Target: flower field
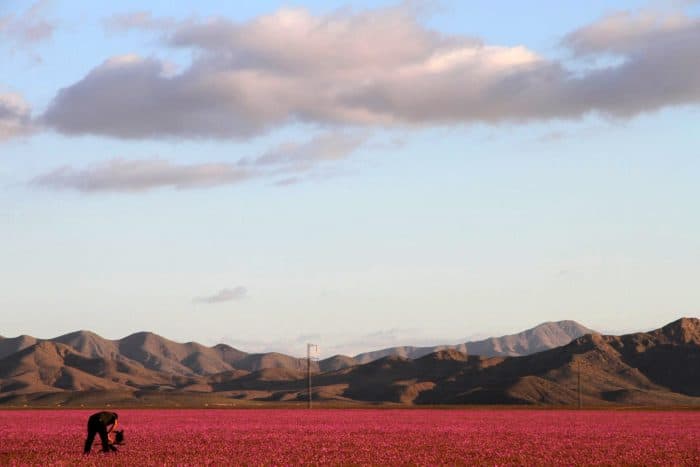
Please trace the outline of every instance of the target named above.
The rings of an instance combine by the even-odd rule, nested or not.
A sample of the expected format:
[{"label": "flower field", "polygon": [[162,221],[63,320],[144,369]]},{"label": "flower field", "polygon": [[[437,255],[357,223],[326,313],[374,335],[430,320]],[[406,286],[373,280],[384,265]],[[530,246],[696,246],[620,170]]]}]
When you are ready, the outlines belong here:
[{"label": "flower field", "polygon": [[597,464],[612,465],[627,464],[700,465],[700,411],[610,411],[443,409],[317,409],[310,411],[299,409],[248,409],[244,410],[118,410],[121,427],[125,429],[126,441],[117,454],[102,454],[96,441],[91,456],[81,455],[87,418],[94,410],[40,410],[0,411],[0,465],[95,464],[139,465],[158,464],[186,465],[259,464],[519,464],[553,465]]}]

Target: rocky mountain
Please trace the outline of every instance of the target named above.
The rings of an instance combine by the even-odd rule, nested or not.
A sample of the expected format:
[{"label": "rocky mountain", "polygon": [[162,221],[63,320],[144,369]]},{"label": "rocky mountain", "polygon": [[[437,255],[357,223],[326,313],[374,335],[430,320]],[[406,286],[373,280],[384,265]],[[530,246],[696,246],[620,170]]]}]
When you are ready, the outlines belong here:
[{"label": "rocky mountain", "polygon": [[[79,353],[90,358],[129,360],[151,370],[164,372],[177,376],[209,375],[232,370],[242,370],[253,372],[269,368],[280,368],[297,371],[306,371],[307,360],[274,352],[250,354],[224,344],[208,347],[195,342],[179,343],[150,332],[139,332],[117,340],[108,340],[90,331],[83,330],[44,340],[25,335],[13,338],[0,337],[0,359],[41,342],[62,344]],[[416,347],[398,347],[360,354],[355,357],[338,355],[316,362],[312,362],[312,372],[331,371],[369,362],[390,355],[413,359],[444,349],[454,349],[461,352],[487,356],[502,355],[522,355],[566,344],[574,338],[591,331],[578,323],[571,321],[562,321],[554,323],[545,323],[515,335],[491,338],[476,342],[469,342],[456,346]]]},{"label": "rocky mountain", "polygon": [[[580,398],[585,405],[631,404],[648,405],[700,405],[700,319],[684,318],[654,331],[609,337],[591,332],[561,346],[522,356],[490,356],[467,354],[460,348],[445,348],[413,359],[393,354],[364,364],[357,364],[349,357],[338,356],[323,360],[313,367],[313,399],[338,403],[458,404],[540,404],[575,405],[579,398],[579,373],[581,382]],[[162,404],[176,400],[181,404],[196,404],[205,400],[227,405],[238,401],[304,401],[306,397],[306,361],[281,354],[249,354],[224,345],[207,347],[194,343],[179,344],[151,333],[138,333],[119,340],[107,340],[85,330],[48,340],[26,338],[0,338],[0,404],[9,405],[79,404],[83,403]],[[509,352],[532,349],[535,342],[553,345],[561,327],[548,324],[530,331],[498,340],[488,340],[488,349]]]},{"label": "rocky mountain", "polygon": [[[578,376],[581,372],[581,401],[587,405],[631,404],[650,405],[700,405],[700,319],[684,318],[655,331],[618,336],[588,334],[576,339],[564,346],[521,357],[488,357],[465,354],[455,349],[444,349],[413,360],[393,355],[361,365],[324,373],[314,377],[315,397],[368,402],[389,402],[409,404],[539,404],[574,405],[578,403]],[[270,397],[277,399],[305,399],[304,383],[302,379],[275,387]],[[269,389],[268,385],[247,383],[245,390]],[[245,389],[232,380],[225,387],[231,391]]]},{"label": "rocky mountain", "polygon": [[0,360],[4,357],[36,344],[37,339],[33,337],[25,335],[22,335],[17,337],[11,338],[7,338],[0,336]]},{"label": "rocky mountain", "polygon": [[[0,359],[4,358],[40,343],[49,344],[60,344],[85,357],[96,359],[110,359],[133,362],[153,371],[164,372],[177,376],[207,375],[235,369],[243,369],[252,371],[267,368],[283,367],[288,368],[306,368],[306,360],[277,353],[249,354],[224,344],[208,347],[195,342],[179,343],[150,332],[139,332],[117,340],[109,340],[89,331],[83,330],[44,340],[28,336],[21,336],[13,338],[0,337]],[[318,364],[314,363],[313,370],[318,371]]]},{"label": "rocky mountain", "polygon": [[568,320],[555,322],[546,322],[532,328],[516,334],[499,337],[491,337],[483,340],[467,342],[456,345],[446,345],[427,347],[395,347],[359,354],[354,357],[355,362],[362,364],[388,356],[398,356],[410,359],[416,359],[428,354],[449,349],[456,350],[463,353],[484,356],[522,356],[565,345],[574,339],[594,331],[574,321]]}]

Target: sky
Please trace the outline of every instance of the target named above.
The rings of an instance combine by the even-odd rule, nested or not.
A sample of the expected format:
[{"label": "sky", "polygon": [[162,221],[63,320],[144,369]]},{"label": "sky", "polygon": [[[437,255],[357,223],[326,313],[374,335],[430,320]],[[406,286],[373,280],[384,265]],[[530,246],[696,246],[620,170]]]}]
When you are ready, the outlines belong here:
[{"label": "sky", "polygon": [[396,345],[431,345],[517,332],[545,321],[572,319],[599,331],[614,333],[653,329],[681,317],[700,315],[700,153],[700,3],[695,1],[404,1],[113,2],[1,0],[0,5],[0,336],[27,334],[46,338],[85,328],[113,340],[144,329],[178,341],[224,342],[246,351],[281,351],[301,356],[307,342],[319,343],[322,355],[351,354]]}]

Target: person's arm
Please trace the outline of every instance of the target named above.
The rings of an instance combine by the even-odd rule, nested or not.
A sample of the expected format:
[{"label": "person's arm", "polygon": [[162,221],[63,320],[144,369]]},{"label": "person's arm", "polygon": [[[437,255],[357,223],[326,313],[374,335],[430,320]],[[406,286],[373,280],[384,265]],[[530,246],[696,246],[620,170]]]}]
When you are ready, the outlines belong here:
[{"label": "person's arm", "polygon": [[109,427],[108,433],[110,433],[115,430],[118,425],[118,419],[115,419],[113,423],[110,428]]}]

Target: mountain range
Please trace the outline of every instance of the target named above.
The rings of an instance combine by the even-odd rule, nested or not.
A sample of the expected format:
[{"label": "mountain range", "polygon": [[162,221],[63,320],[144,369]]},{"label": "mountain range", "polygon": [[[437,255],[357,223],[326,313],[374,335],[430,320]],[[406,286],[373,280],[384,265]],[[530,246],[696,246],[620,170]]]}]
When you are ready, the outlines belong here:
[{"label": "mountain range", "polygon": [[[313,399],[341,403],[462,404],[576,404],[579,398],[577,375],[581,375],[581,399],[584,404],[700,405],[700,319],[683,318],[655,331],[617,336],[602,336],[572,321],[545,323],[518,334],[452,346],[420,347],[396,347],[350,357],[338,355],[313,363]],[[88,331],[80,331],[47,340],[26,336],[0,339],[0,405],[156,404],[190,404],[209,403],[227,405],[249,401],[302,401],[306,399],[306,360],[278,353],[250,354],[224,344],[208,347],[192,342],[178,343],[145,331],[117,340],[108,340]]]},{"label": "mountain range", "polygon": [[489,357],[496,356],[518,356],[527,355],[567,344],[573,339],[594,331],[574,321],[566,320],[555,322],[546,322],[532,328],[516,334],[489,338],[456,345],[444,345],[428,347],[395,347],[359,354],[354,357],[355,363],[364,364],[388,356],[398,356],[410,359],[416,359],[435,352],[452,349],[464,353]]},{"label": "mountain range", "polygon": [[[224,344],[208,347],[194,342],[178,343],[149,332],[139,332],[118,340],[109,340],[89,331],[78,331],[50,339],[40,339],[25,335],[12,338],[0,337],[0,360],[22,350],[42,343],[53,344],[62,344],[81,354],[91,358],[101,358],[132,362],[153,370],[165,372],[180,376],[205,375],[231,370],[243,370],[251,372],[271,368],[280,368],[293,370],[306,369],[306,359],[298,358],[275,352],[250,354]],[[454,345],[442,345],[430,347],[396,347],[358,354],[354,357],[338,355],[316,362],[312,362],[312,371],[331,371],[369,362],[388,356],[398,356],[413,359],[441,350],[450,349],[486,356],[513,356],[524,355],[563,345],[580,336],[593,331],[573,321],[560,321],[543,323],[521,333]]]}]

